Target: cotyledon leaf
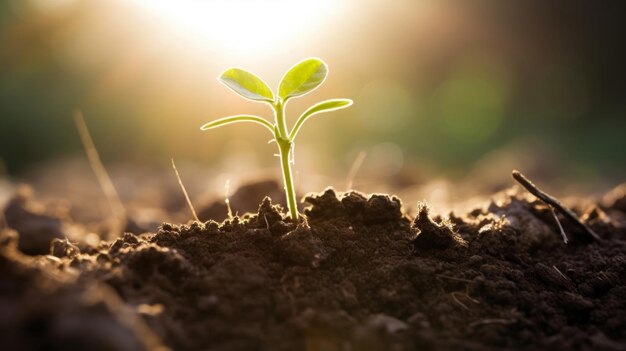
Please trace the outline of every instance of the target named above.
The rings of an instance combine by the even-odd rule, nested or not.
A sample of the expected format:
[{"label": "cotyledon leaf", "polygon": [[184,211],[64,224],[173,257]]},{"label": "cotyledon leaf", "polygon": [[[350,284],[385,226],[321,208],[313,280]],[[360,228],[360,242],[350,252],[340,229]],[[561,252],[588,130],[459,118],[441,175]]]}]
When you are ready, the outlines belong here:
[{"label": "cotyledon leaf", "polygon": [[205,130],[213,129],[222,126],[235,123],[244,122],[251,122],[259,124],[269,129],[272,134],[274,134],[274,127],[271,123],[264,119],[258,116],[250,115],[235,115],[221,118],[211,122],[204,124],[200,129],[204,131]]},{"label": "cotyledon leaf", "polygon": [[309,58],[298,63],[288,70],[281,80],[279,88],[279,97],[284,101],[292,97],[295,97],[303,95],[313,90],[323,83],[328,73],[328,67],[323,61],[317,58]]},{"label": "cotyledon leaf", "polygon": [[317,114],[327,112],[333,111],[341,109],[346,108],[353,104],[353,101],[349,99],[330,99],[316,104],[312,106],[308,109],[299,117],[294,126],[288,138],[293,141],[299,130],[304,122],[310,117]]},{"label": "cotyledon leaf", "polygon": [[269,87],[262,79],[250,72],[237,68],[230,68],[223,72],[221,76],[218,78],[221,82],[241,96],[250,100],[267,102],[272,103],[274,99],[273,91]]}]

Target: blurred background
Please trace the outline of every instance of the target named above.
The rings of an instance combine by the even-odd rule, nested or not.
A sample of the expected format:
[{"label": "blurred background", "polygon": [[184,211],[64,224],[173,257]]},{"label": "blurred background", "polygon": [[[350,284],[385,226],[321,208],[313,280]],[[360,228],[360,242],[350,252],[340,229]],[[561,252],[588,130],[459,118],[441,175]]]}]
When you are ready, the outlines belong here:
[{"label": "blurred background", "polygon": [[[426,190],[406,197],[449,198],[452,194],[488,192],[511,185],[510,172],[515,167],[548,184],[548,189],[604,190],[626,178],[626,104],[623,11],[616,2],[562,1],[321,0],[211,1],[121,0],[99,1],[63,0],[3,0],[0,4],[0,174],[15,180],[38,181],[42,188],[56,187],[59,194],[84,184],[96,184],[89,171],[72,116],[74,110],[81,109],[103,160],[122,189],[153,186],[147,179],[163,176],[171,188],[176,188],[169,162],[173,156],[193,193],[222,193],[226,179],[235,185],[257,175],[278,176],[279,169],[267,131],[254,125],[231,126],[203,133],[198,127],[213,119],[237,113],[253,113],[272,118],[269,107],[241,99],[215,80],[225,68],[236,66],[250,70],[275,87],[286,69],[303,58],[316,55],[329,63],[330,73],[326,83],[312,94],[291,101],[286,111],[292,123],[306,107],[325,98],[342,97],[354,99],[355,106],[310,120],[297,139],[295,172],[299,192],[318,191],[329,185],[343,189],[350,184],[365,192]],[[136,174],[126,181],[125,172]]]}]

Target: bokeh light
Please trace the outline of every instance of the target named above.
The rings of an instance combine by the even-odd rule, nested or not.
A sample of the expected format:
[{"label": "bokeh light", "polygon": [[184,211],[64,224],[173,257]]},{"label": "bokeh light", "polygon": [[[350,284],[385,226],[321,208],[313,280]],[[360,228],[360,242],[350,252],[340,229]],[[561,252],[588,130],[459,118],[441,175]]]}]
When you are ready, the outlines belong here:
[{"label": "bokeh light", "polygon": [[508,97],[510,88],[504,70],[494,62],[490,62],[489,57],[477,58],[473,57],[464,60],[454,66],[448,77],[435,91],[432,99],[433,117],[441,120],[441,126],[446,134],[462,143],[479,143],[483,142],[497,131],[505,117]]},{"label": "bokeh light", "polygon": [[215,133],[203,133],[197,128],[210,120],[235,113],[250,113],[272,118],[268,107],[241,99],[214,80],[226,67],[240,66],[260,75],[274,88],[287,67],[306,57],[319,56],[331,66],[328,80],[315,93],[290,102],[287,111],[290,123],[311,104],[334,96],[354,99],[354,107],[311,121],[298,137],[295,169],[304,185],[342,184],[355,156],[362,151],[369,153],[355,184],[417,184],[437,175],[453,178],[486,177],[487,162],[496,173],[512,164],[490,156],[511,154],[545,177],[567,172],[569,178],[583,180],[626,176],[626,139],[620,135],[626,126],[621,57],[617,49],[623,38],[612,26],[622,20],[615,14],[576,4],[556,3],[549,5],[539,1],[508,3],[484,0],[469,4],[449,1],[403,0],[388,2],[374,0],[308,1],[185,0],[177,1],[153,0],[82,1],[76,0],[8,0],[0,4],[0,168],[12,176],[22,177],[46,161],[83,153],[71,117],[74,109],[81,108],[105,163],[123,162],[169,168],[169,157],[230,175],[275,169],[274,145],[266,145],[268,137],[253,126],[228,127]]},{"label": "bokeh light", "polygon": [[400,131],[406,126],[408,121],[418,117],[414,99],[410,93],[402,87],[400,83],[392,81],[374,81],[366,84],[357,98],[358,103],[356,107],[358,111],[359,122],[374,132],[380,131],[391,133]]},{"label": "bokeh light", "polygon": [[263,1],[241,0],[215,0],[211,1],[191,0],[170,1],[166,0],[131,0],[137,5],[156,15],[164,26],[180,31],[180,35],[204,45],[216,48],[215,52],[223,57],[234,57],[242,55],[254,55],[261,58],[265,52],[274,52],[280,48],[289,45],[295,40],[306,40],[325,24],[330,17],[342,15],[344,1],[320,0],[316,1],[296,0],[271,0]]}]

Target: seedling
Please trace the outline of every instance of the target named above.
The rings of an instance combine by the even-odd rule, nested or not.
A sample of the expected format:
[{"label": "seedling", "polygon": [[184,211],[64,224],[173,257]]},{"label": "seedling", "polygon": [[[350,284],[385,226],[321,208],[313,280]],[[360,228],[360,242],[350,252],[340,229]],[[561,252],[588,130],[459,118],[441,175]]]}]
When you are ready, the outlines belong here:
[{"label": "seedling", "polygon": [[265,127],[272,133],[273,138],[270,142],[275,141],[278,147],[287,201],[290,217],[295,220],[299,218],[291,167],[293,160],[294,141],[304,122],[309,118],[320,113],[346,108],[353,103],[351,99],[332,99],[320,102],[307,109],[296,121],[292,129],[288,131],[285,113],[285,106],[290,99],[304,95],[314,90],[323,83],[328,73],[328,68],[325,62],[317,58],[308,58],[298,63],[289,69],[282,78],[279,85],[277,97],[263,80],[250,72],[237,68],[229,68],[217,79],[222,83],[244,98],[254,101],[270,104],[274,113],[274,124],[261,117],[253,115],[237,115],[225,117],[208,123],[202,126],[200,130],[207,130],[234,123],[245,122],[253,122]]}]

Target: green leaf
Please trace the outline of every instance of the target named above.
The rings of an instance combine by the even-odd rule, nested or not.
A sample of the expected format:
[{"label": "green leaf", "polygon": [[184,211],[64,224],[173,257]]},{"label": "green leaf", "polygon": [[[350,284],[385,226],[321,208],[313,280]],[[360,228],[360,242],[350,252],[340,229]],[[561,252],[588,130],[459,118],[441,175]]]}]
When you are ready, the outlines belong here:
[{"label": "green leaf", "polygon": [[205,124],[200,128],[203,131],[215,128],[230,124],[242,122],[251,122],[259,124],[267,128],[274,134],[274,127],[271,123],[264,119],[260,117],[251,115],[237,115],[225,117]]},{"label": "green leaf", "polygon": [[238,94],[247,99],[272,103],[274,99],[274,96],[272,91],[262,79],[250,72],[237,68],[231,68],[222,73],[222,74],[218,79],[224,84]]},{"label": "green leaf", "polygon": [[341,109],[346,108],[353,104],[353,101],[349,99],[331,99],[316,104],[312,106],[308,109],[299,117],[294,126],[289,136],[289,140],[293,141],[299,130],[304,122],[310,117],[317,114],[322,113],[328,112]]},{"label": "green leaf", "polygon": [[282,78],[279,89],[279,97],[285,101],[290,98],[303,95],[313,90],[323,83],[328,73],[328,67],[323,61],[317,58],[310,58],[302,61],[292,67]]}]

